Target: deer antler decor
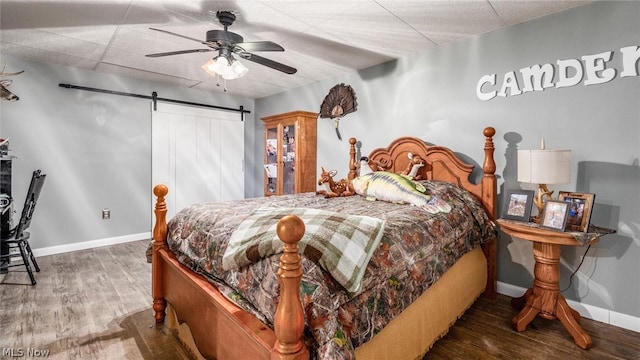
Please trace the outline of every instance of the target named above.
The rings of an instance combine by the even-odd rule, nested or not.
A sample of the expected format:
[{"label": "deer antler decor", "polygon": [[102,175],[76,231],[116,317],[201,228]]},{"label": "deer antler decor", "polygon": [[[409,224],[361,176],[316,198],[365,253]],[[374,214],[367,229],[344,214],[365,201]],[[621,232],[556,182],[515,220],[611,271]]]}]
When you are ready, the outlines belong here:
[{"label": "deer antler decor", "polygon": [[[0,80],[0,99],[11,101],[18,101],[19,97],[6,88],[12,84],[12,80]],[[19,75],[25,71],[21,71],[13,73],[9,73],[5,72],[6,66],[6,62],[2,67],[2,71],[0,71],[0,76],[8,76]]]}]

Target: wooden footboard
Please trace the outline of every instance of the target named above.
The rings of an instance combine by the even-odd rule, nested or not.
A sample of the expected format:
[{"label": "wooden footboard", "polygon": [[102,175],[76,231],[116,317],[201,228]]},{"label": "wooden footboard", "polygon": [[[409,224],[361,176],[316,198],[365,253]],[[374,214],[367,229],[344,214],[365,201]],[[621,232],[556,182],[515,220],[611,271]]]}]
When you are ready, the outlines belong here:
[{"label": "wooden footboard", "polygon": [[154,193],[157,198],[155,209],[156,221],[153,233],[152,278],[152,289],[154,316],[157,324],[164,323],[167,301],[173,305],[179,322],[186,322],[190,327],[191,334],[200,353],[207,358],[229,359],[240,358],[263,359],[309,359],[309,353],[303,341],[303,334],[305,322],[299,291],[302,274],[301,260],[297,244],[304,234],[305,226],[301,219],[295,216],[287,216],[281,219],[277,226],[277,234],[284,244],[278,272],[280,291],[279,300],[274,319],[274,330],[269,329],[257,319],[226,299],[218,290],[203,277],[194,273],[178,262],[174,255],[167,248],[167,230],[165,197],[168,192],[167,186],[161,184],[154,187]]}]

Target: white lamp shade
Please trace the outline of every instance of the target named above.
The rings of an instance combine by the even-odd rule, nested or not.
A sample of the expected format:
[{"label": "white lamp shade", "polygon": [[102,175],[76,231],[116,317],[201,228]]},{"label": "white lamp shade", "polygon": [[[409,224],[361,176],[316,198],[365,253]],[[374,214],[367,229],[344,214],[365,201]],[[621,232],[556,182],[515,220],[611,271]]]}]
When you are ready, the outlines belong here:
[{"label": "white lamp shade", "polygon": [[201,67],[203,69],[212,76],[216,76],[218,74],[214,71],[215,59],[211,59]]},{"label": "white lamp shade", "polygon": [[223,75],[223,77],[227,80],[239,78],[247,74],[248,70],[244,65],[237,60],[233,61],[229,69],[231,71],[229,71],[227,76]]},{"label": "white lamp shade", "polygon": [[212,70],[216,73],[221,75],[225,74],[228,70],[230,66],[230,63],[228,59],[222,56],[218,56],[214,61],[212,68]]},{"label": "white lamp shade", "polygon": [[239,78],[247,74],[248,70],[246,67],[237,60],[233,59],[234,58],[229,59],[223,56],[218,56],[217,58],[211,59],[205,64],[201,67],[208,73],[213,76],[219,75],[226,80],[230,80]]},{"label": "white lamp shade", "polygon": [[559,150],[546,149],[542,150],[518,150],[517,167],[518,165],[517,180],[521,182],[537,184],[565,184],[570,182],[571,178],[571,150]]}]

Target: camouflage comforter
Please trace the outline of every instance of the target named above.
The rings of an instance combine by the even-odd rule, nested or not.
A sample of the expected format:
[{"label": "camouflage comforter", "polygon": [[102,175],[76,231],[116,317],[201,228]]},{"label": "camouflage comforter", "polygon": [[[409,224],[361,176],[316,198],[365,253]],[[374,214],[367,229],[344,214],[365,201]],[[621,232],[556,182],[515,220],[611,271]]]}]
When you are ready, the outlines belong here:
[{"label": "camouflage comforter", "polygon": [[230,237],[237,225],[257,208],[264,206],[314,208],[383,219],[386,223],[384,234],[367,267],[362,282],[362,291],[354,296],[341,287],[321,266],[302,256],[304,273],[300,289],[307,320],[306,338],[315,359],[354,359],[353,349],[370,339],[417,298],[464,254],[482,243],[497,238],[496,228],[473,195],[447,183],[422,181],[428,192],[438,196],[453,207],[450,213],[430,214],[417,207],[378,201],[372,202],[358,196],[326,199],[313,193],[250,199],[229,202],[196,204],[181,210],[169,223],[168,247],[176,254],[179,261],[210,279],[230,299],[268,324],[272,326],[278,291],[277,270],[279,255],[271,256],[249,266],[230,271],[223,271],[223,257]]}]

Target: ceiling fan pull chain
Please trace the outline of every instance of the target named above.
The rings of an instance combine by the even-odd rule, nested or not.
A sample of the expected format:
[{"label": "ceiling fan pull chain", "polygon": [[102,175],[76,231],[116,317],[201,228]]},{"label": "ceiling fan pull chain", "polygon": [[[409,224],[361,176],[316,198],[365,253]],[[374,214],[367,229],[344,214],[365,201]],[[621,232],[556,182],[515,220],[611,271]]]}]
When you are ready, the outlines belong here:
[{"label": "ceiling fan pull chain", "polygon": [[[220,82],[221,76],[218,74],[216,74],[216,83],[217,87],[219,87],[221,86]],[[227,92],[226,79],[222,78],[223,84],[224,93],[225,92]]]}]

